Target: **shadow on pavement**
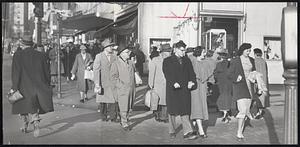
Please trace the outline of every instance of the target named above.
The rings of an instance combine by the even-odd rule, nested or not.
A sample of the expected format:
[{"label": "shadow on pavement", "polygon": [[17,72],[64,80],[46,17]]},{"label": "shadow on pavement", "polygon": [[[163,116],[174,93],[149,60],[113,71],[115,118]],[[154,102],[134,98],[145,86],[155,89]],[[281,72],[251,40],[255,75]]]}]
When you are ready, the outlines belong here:
[{"label": "shadow on pavement", "polygon": [[44,135],[39,136],[39,137],[43,137],[47,136],[64,131],[74,126],[74,124],[82,122],[93,122],[99,120],[101,117],[102,116],[98,114],[100,113],[94,112],[96,113],[92,113],[80,115],[73,117],[59,120],[52,122],[52,123],[45,126],[41,126],[41,129],[46,128],[57,125],[57,124],[66,123],[66,124],[59,128],[58,128],[54,131]]},{"label": "shadow on pavement", "polygon": [[271,113],[268,109],[263,110],[265,111],[265,115],[263,116],[268,129],[268,135],[269,133],[268,137],[269,135],[270,144],[280,144],[279,139],[277,135],[276,130],[274,126],[274,120]]},{"label": "shadow on pavement", "polygon": [[154,114],[153,113],[149,114],[145,116],[137,118],[134,118],[129,121],[134,122],[129,126],[132,128],[133,128],[144,121],[150,119],[154,117]]}]

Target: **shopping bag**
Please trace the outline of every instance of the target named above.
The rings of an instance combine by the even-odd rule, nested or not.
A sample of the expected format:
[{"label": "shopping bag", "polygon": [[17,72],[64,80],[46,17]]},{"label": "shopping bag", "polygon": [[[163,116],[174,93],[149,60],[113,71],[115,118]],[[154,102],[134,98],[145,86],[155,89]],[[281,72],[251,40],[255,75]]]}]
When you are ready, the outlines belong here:
[{"label": "shopping bag", "polygon": [[11,104],[15,103],[15,102],[20,100],[24,98],[20,92],[19,91],[18,89],[17,91],[11,92],[13,93],[8,93],[8,95],[7,95],[9,103]]},{"label": "shopping bag", "polygon": [[150,106],[150,110],[155,111],[153,110],[157,110],[158,107],[159,97],[157,93],[155,91],[151,90],[151,95]]},{"label": "shopping bag", "polygon": [[157,110],[159,100],[159,96],[152,90],[151,89],[147,91],[145,95],[145,105],[153,111],[153,110]]},{"label": "shopping bag", "polygon": [[93,70],[85,70],[84,73],[84,79],[88,79],[93,81],[94,77],[94,75]]},{"label": "shopping bag", "polygon": [[140,76],[136,73],[135,74],[135,80],[137,85],[141,85],[142,84],[142,80]]},{"label": "shopping bag", "polygon": [[148,90],[145,95],[145,102],[144,102],[147,107],[150,108],[151,94],[151,90]]}]

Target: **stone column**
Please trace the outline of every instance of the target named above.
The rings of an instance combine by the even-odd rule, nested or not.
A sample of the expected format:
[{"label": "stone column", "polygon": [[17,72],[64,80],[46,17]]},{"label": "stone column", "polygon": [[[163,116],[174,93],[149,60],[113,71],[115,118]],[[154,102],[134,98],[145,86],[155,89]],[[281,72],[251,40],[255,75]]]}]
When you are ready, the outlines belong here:
[{"label": "stone column", "polygon": [[297,6],[288,3],[287,7],[283,8],[282,14],[281,35],[281,47],[284,72],[283,76],[285,79],[284,83],[285,87],[285,96],[284,119],[284,144],[298,144],[298,100],[297,93],[298,95],[297,86],[298,79],[297,75],[297,71],[298,67],[297,62],[297,49],[298,51],[297,42]]}]

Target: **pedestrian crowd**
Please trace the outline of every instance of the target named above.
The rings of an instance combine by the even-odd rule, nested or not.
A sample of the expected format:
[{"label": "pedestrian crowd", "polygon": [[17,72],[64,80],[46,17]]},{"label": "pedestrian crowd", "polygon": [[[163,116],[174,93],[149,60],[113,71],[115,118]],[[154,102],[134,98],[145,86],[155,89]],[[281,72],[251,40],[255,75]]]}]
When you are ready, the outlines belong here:
[{"label": "pedestrian crowd", "polygon": [[[217,96],[217,102],[218,110],[223,113],[222,122],[229,123],[234,116],[238,122],[236,138],[243,141],[243,132],[246,121],[263,118],[265,108],[269,106],[268,80],[267,65],[263,58],[261,49],[257,48],[253,49],[255,58],[249,56],[252,47],[251,43],[244,43],[237,49],[237,56],[230,58],[228,52],[206,50],[203,46],[189,47],[181,40],[171,45],[167,43],[154,48],[150,56],[148,79],[148,84],[152,103],[156,107],[151,107],[156,121],[168,124],[170,138],[176,138],[176,117],[180,116],[183,128],[183,138],[191,140],[198,138],[207,138],[206,130],[202,129],[205,121],[209,120],[208,109],[208,99],[213,96]],[[52,89],[57,82],[58,66],[60,66],[60,73],[69,80],[76,80],[81,104],[88,100],[87,94],[88,90],[93,90],[96,95],[96,103],[98,103],[98,111],[103,116],[101,121],[119,123],[126,132],[132,130],[129,118],[133,110],[133,106],[136,95],[136,87],[142,84],[141,77],[146,76],[143,72],[145,60],[145,56],[138,44],[125,46],[115,44],[110,37],[88,45],[83,44],[75,45],[71,42],[62,45],[62,51],[57,44],[53,43],[35,46],[31,37],[25,35],[21,41],[20,50],[13,55],[12,68],[12,88],[9,93],[19,91],[24,98],[12,104],[12,113],[20,115],[23,122],[21,130],[25,134],[31,121],[34,127],[34,136],[39,136],[39,123],[41,119],[38,115],[53,111]],[[60,53],[60,60],[56,57]]]}]

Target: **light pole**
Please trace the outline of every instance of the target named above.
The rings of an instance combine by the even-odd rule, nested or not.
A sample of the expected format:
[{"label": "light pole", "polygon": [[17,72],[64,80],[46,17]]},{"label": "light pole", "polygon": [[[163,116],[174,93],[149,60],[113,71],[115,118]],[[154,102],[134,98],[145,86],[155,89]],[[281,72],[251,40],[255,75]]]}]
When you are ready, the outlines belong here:
[{"label": "light pole", "polygon": [[297,8],[295,3],[288,3],[287,7],[283,8],[282,14],[281,31],[281,48],[284,71],[283,77],[285,78],[284,84],[285,86],[285,96],[284,119],[284,144],[298,144],[298,107],[298,103],[297,79],[298,81],[297,72],[298,65],[297,62],[297,52],[298,48],[297,43]]},{"label": "light pole", "polygon": [[61,68],[60,64],[61,66],[60,53],[61,52],[60,45],[60,40],[61,28],[60,24],[61,20],[61,17],[59,13],[57,13],[58,27],[58,36],[57,34],[58,38],[58,52],[57,56],[58,62],[58,91],[57,95],[59,100],[61,97]]},{"label": "light pole", "polygon": [[34,11],[35,17],[39,18],[38,19],[37,24],[37,45],[41,45],[41,36],[42,26],[41,19],[42,19],[44,14],[43,9],[43,3],[41,2],[35,2],[33,3],[35,6]]}]

